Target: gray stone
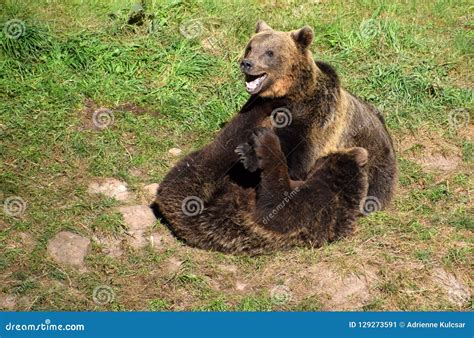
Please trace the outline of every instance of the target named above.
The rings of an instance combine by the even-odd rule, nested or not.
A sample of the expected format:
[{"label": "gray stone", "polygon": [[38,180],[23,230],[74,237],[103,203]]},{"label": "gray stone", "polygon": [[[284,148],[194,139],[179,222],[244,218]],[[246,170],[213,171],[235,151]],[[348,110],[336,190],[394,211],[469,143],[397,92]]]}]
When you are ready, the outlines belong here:
[{"label": "gray stone", "polygon": [[84,259],[88,252],[90,245],[90,240],[77,234],[67,231],[62,231],[52,238],[47,245],[47,250],[52,259],[58,263],[73,266],[84,270]]},{"label": "gray stone", "polygon": [[149,206],[145,205],[135,205],[133,206],[125,206],[117,208],[122,215],[124,220],[124,221],[128,228],[128,232],[130,236],[129,241],[130,245],[136,249],[146,246],[148,241],[145,237],[146,232],[154,225],[156,219],[152,211]]}]

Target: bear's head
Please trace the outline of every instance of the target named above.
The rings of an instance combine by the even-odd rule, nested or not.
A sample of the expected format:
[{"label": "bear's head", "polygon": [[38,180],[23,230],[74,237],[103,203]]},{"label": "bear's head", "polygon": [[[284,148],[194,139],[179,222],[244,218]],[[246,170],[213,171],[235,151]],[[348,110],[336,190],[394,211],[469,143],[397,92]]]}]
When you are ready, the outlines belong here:
[{"label": "bear's head", "polygon": [[313,31],[310,27],[306,26],[296,31],[286,32],[275,31],[263,21],[258,21],[256,28],[256,33],[251,39],[246,47],[243,59],[240,63],[240,68],[245,75],[246,87],[247,91],[253,95],[258,95],[262,97],[280,97],[291,96],[302,91],[311,87],[311,81],[314,82],[317,70],[309,48],[314,36]]}]

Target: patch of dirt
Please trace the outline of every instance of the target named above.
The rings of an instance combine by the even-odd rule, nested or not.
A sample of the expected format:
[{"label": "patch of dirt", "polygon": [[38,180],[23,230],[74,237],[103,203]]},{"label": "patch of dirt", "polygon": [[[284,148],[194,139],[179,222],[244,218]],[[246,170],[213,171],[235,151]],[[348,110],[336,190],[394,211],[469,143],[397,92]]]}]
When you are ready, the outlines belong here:
[{"label": "patch of dirt", "polygon": [[[221,290],[225,290],[230,293],[237,291],[242,293],[245,291],[247,291],[248,281],[244,279],[240,270],[236,265],[232,264],[211,264],[205,267],[205,274],[209,277],[208,284],[217,289]],[[209,261],[201,263],[204,264],[209,264]]]},{"label": "patch of dirt", "polygon": [[[31,252],[34,248],[36,244],[34,237],[30,234],[26,232],[15,232],[17,233],[12,233],[7,239],[6,237],[5,243],[7,248],[15,249],[19,249],[18,248],[23,250],[27,253],[31,253]],[[1,227],[1,222],[0,224],[0,229]]]},{"label": "patch of dirt", "polygon": [[149,233],[156,221],[156,219],[149,205],[154,199],[159,185],[155,183],[145,185],[140,188],[137,196],[128,191],[127,184],[114,178],[107,178],[105,179],[100,179],[89,184],[88,191],[89,194],[100,194],[111,197],[123,202],[128,202],[138,200],[144,204],[136,205],[127,205],[118,207],[117,210],[121,214],[128,229],[126,238],[119,238],[111,236],[99,236],[94,239],[103,247],[103,252],[115,258],[120,257],[123,253],[123,244],[128,243],[133,249],[141,249],[149,244],[154,249],[159,252],[165,251],[172,242],[171,235],[164,234],[157,232],[150,234]]},{"label": "patch of dirt", "polygon": [[90,98],[84,99],[84,107],[81,111],[82,130],[99,130],[103,129],[102,125],[106,126],[104,123],[100,123],[100,116],[106,117],[107,115],[112,120],[106,125],[111,125],[113,122],[113,113],[109,108],[100,106]]},{"label": "patch of dirt", "polygon": [[[284,258],[279,258],[267,265],[257,276],[244,279],[240,276],[234,277],[234,288],[241,292],[261,290],[268,293],[274,303],[280,305],[297,304],[306,299],[314,297],[320,301],[324,310],[359,310],[365,305],[371,302],[377,281],[376,268],[369,266],[362,267],[356,271],[350,268],[341,270],[339,265],[332,265],[326,262],[310,263],[306,262],[297,256]],[[288,261],[292,262],[289,266]]]},{"label": "patch of dirt", "polygon": [[183,263],[183,261],[181,261],[173,257],[172,257],[166,261],[162,266],[162,274],[167,275],[174,275],[179,272]]},{"label": "patch of dirt", "polygon": [[233,265],[231,265],[219,264],[217,267],[222,273],[227,274],[237,274],[238,270],[237,266]]},{"label": "patch of dirt", "polygon": [[155,116],[159,116],[161,112],[150,108],[140,106],[130,102],[125,102],[112,107],[104,107],[89,98],[84,99],[84,106],[80,112],[81,116],[83,130],[100,130],[113,125],[116,114],[127,112],[138,115],[149,114]]},{"label": "patch of dirt", "polygon": [[432,272],[432,278],[435,283],[442,289],[446,292],[451,303],[457,306],[461,307],[465,305],[470,301],[471,295],[469,290],[467,286],[453,274],[448,272],[442,268],[435,268]]},{"label": "patch of dirt", "polygon": [[118,111],[125,112],[129,112],[138,115],[149,114],[155,116],[159,116],[160,112],[159,111],[144,107],[136,105],[136,104],[130,102],[126,102],[120,104],[114,108],[112,109]]},{"label": "patch of dirt", "polygon": [[422,156],[417,162],[424,168],[433,170],[446,171],[454,171],[458,166],[461,160],[460,156],[451,156],[447,157],[439,153],[437,153],[427,156]]},{"label": "patch of dirt", "polygon": [[36,243],[34,238],[33,237],[33,236],[28,233],[24,232],[20,232],[18,235],[18,236],[20,239],[22,248],[26,249],[29,252],[31,252],[35,246]]},{"label": "patch of dirt", "polygon": [[[347,310],[360,309],[371,300],[371,287],[376,279],[374,271],[370,269],[365,269],[363,273],[359,273],[339,274],[326,263],[322,262],[314,265],[300,272],[300,277],[308,282],[295,284],[295,290],[299,292],[302,285],[310,286],[308,287],[323,300],[324,305],[323,309],[329,310]],[[307,293],[307,290],[301,290],[303,294]]]},{"label": "patch of dirt", "polygon": [[99,236],[101,237],[97,237],[93,238],[97,241],[97,243],[103,247],[103,253],[104,253],[114,258],[118,258],[122,256],[124,252],[123,247],[123,239],[112,236]]},{"label": "patch of dirt", "polygon": [[141,194],[141,199],[142,203],[145,203],[150,204],[155,200],[157,191],[160,184],[156,183],[146,185],[142,186],[140,190]]},{"label": "patch of dirt", "polygon": [[48,242],[47,251],[51,258],[58,263],[72,266],[78,268],[83,271],[87,269],[84,264],[84,259],[89,250],[90,244],[90,240],[77,234],[67,231],[62,231],[55,236]]},{"label": "patch of dirt", "polygon": [[420,129],[416,134],[406,135],[395,140],[395,144],[396,152],[409,159],[417,163],[427,170],[439,171],[444,172],[449,172],[457,169],[461,162],[461,151],[457,146],[446,141],[442,136],[435,133],[431,133]]},{"label": "patch of dirt", "polygon": [[176,239],[172,236],[170,232],[168,231],[165,233],[161,233],[156,231],[152,233],[148,237],[149,244],[152,249],[158,252],[164,252],[175,245],[176,243]]},{"label": "patch of dirt", "polygon": [[201,44],[202,46],[209,54],[222,57],[222,58],[226,58],[228,55],[228,50],[226,46],[225,45],[226,37],[221,34],[217,32],[212,32],[213,34],[201,40]]},{"label": "patch of dirt", "polygon": [[235,283],[235,290],[239,292],[241,292],[246,291],[246,290],[248,286],[249,285],[241,281],[237,280]]}]

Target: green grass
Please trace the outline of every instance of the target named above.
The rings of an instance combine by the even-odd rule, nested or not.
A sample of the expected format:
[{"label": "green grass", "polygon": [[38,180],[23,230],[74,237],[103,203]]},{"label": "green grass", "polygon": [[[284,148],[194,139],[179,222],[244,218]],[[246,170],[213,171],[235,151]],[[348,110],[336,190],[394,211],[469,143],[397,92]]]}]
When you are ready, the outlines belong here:
[{"label": "green grass", "polygon": [[[18,309],[123,310],[165,310],[244,311],[293,310],[316,311],[326,307],[317,289],[296,290],[290,303],[276,305],[269,292],[278,283],[293,281],[285,273],[289,268],[300,288],[308,282],[306,268],[324,260],[336,272],[360,271],[361,266],[370,266],[379,281],[372,286],[372,298],[359,308],[368,310],[429,309],[458,308],[449,304],[446,294],[440,295],[430,276],[430,269],[439,266],[455,272],[472,288],[472,158],[473,64],[472,5],[467,1],[320,1],[279,1],[275,8],[271,1],[145,0],[146,17],[143,26],[127,25],[127,17],[136,4],[132,1],[7,1],[2,2],[0,41],[0,189],[2,202],[10,196],[19,196],[28,203],[21,218],[0,214],[0,295],[15,295]],[[279,30],[293,30],[307,24],[315,29],[314,56],[335,66],[345,88],[382,109],[399,155],[400,181],[398,193],[391,209],[360,220],[358,231],[353,237],[315,250],[299,249],[273,256],[245,257],[200,252],[178,244],[161,252],[127,250],[121,258],[107,257],[95,243],[86,261],[88,270],[83,273],[54,264],[46,255],[46,243],[60,230],[70,230],[91,238],[97,235],[123,236],[123,221],[116,211],[117,201],[87,194],[88,182],[97,177],[113,177],[126,181],[133,191],[143,184],[159,182],[174,163],[167,153],[174,146],[188,152],[210,142],[222,124],[237,112],[247,98],[237,63],[258,19],[263,19]],[[433,151],[460,160],[455,169],[447,172],[426,168],[420,159]],[[117,293],[113,302],[101,308],[93,303],[91,293],[97,285],[110,285]],[[113,111],[114,123],[102,130],[93,127],[92,113],[102,106]],[[200,20],[203,30],[197,37],[187,39],[179,30],[189,20]],[[163,273],[163,264],[172,256],[184,261],[184,268],[172,276]],[[20,37],[11,39],[3,28],[13,19],[21,20],[24,30]],[[236,274],[224,273],[215,267],[222,263],[237,266]],[[248,285],[243,291],[235,291],[236,280]]]}]

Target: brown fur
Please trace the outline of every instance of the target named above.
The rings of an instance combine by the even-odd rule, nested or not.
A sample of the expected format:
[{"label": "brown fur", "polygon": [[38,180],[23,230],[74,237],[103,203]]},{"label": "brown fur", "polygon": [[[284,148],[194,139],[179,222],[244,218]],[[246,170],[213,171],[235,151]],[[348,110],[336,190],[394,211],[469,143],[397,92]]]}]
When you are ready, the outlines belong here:
[{"label": "brown fur", "polygon": [[[248,75],[256,75],[264,73],[267,77],[257,95],[261,97],[283,100],[285,107],[290,110],[292,117],[292,125],[275,130],[281,141],[290,169],[290,176],[295,179],[304,179],[318,158],[332,152],[352,147],[362,147],[367,149],[370,155],[367,169],[369,176],[369,195],[378,198],[381,208],[389,204],[393,194],[397,177],[396,159],[391,139],[385,126],[382,115],[375,108],[359,99],[342,88],[337,75],[330,66],[322,62],[315,62],[308,47],[313,39],[313,32],[308,26],[297,31],[289,32],[280,32],[272,30],[265,22],[259,22],[255,34],[248,43],[244,56],[244,60],[251,63],[253,67],[243,70]],[[272,54],[271,58],[266,54],[269,50]]]},{"label": "brown fur", "polygon": [[[224,127],[213,142],[183,159],[170,171],[160,185],[154,207],[176,235],[192,246],[226,252],[257,254],[299,245],[317,246],[350,234],[354,228],[356,217],[361,214],[359,204],[367,194],[378,197],[384,206],[391,199],[396,173],[395,158],[391,141],[379,113],[341,88],[336,74],[327,64],[314,62],[308,48],[314,36],[309,26],[293,32],[276,32],[261,21],[257,26],[257,33],[250,41],[244,56],[249,63],[244,67],[248,77],[268,74],[258,93],[252,96],[237,116]],[[272,110],[287,107],[292,115],[292,124],[282,128],[274,128],[270,120]],[[197,211],[191,215],[183,209],[183,203],[190,197],[202,202]]]},{"label": "brown fur", "polygon": [[[226,252],[258,254],[299,245],[319,246],[326,242],[348,235],[353,231],[356,217],[359,213],[359,202],[365,196],[367,188],[367,178],[363,167],[367,160],[367,152],[360,147],[331,154],[317,160],[312,171],[305,181],[291,181],[278,136],[269,128],[254,128],[261,124],[280,103],[259,98],[253,98],[232,121],[228,123],[211,144],[181,160],[167,175],[160,185],[154,207],[157,214],[165,220],[176,236],[192,246]],[[254,141],[253,148],[258,156],[258,172],[251,173],[244,169],[235,151],[236,147],[250,139]],[[202,201],[202,207],[192,216],[183,211],[183,201],[192,196]]]}]

